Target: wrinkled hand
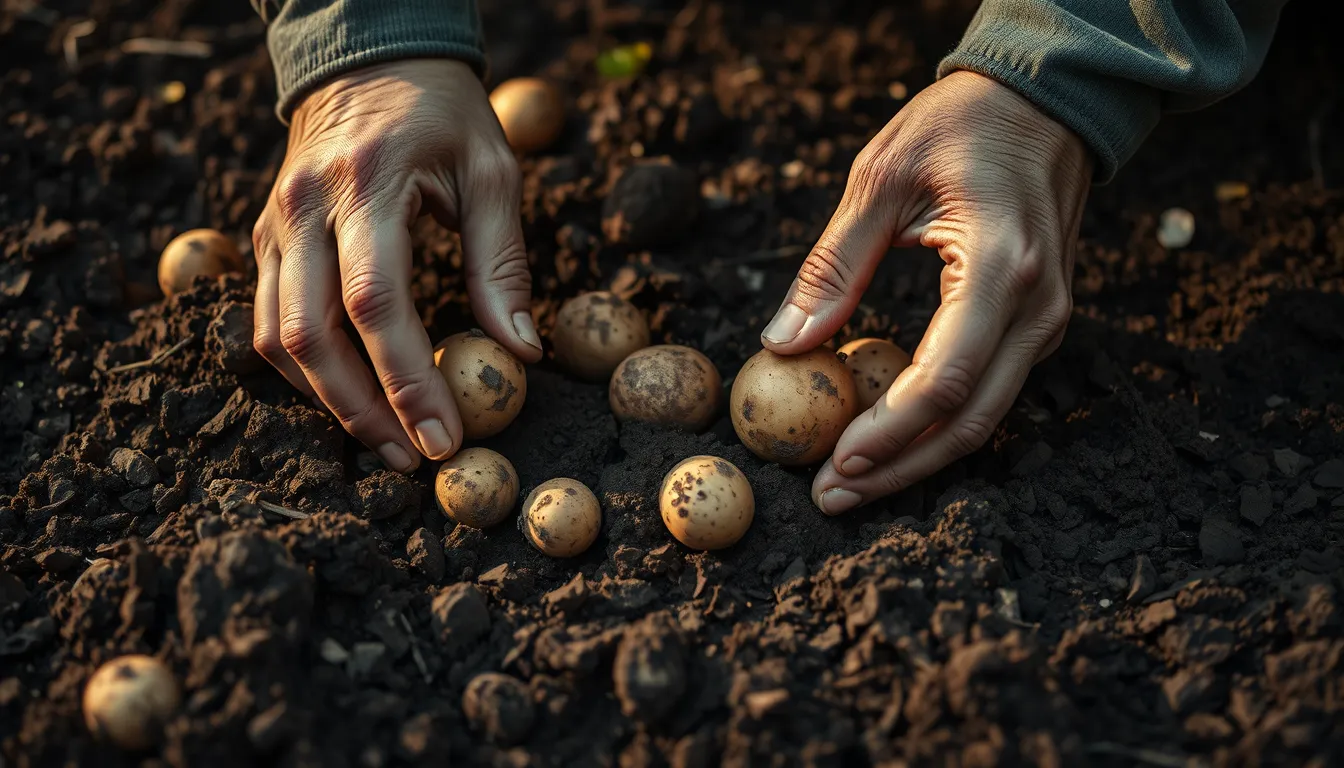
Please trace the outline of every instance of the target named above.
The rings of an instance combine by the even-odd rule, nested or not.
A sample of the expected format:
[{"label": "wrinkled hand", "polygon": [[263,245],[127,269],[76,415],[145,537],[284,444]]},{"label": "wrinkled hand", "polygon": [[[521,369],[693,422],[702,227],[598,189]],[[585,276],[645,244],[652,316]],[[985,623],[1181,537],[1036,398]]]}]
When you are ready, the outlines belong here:
[{"label": "wrinkled hand", "polygon": [[941,303],[912,359],[883,399],[848,426],[832,456],[813,481],[813,499],[826,514],[837,514],[903,489],[983,445],[1012,404],[1032,366],[1059,346],[1072,310],[1071,277],[1077,233],[1091,175],[1091,158],[1079,139],[1009,88],[976,73],[955,72],[917,95],[856,158],[839,208],[803,265],[783,306],[761,336],[766,347],[783,354],[800,353],[826,342],[850,317],[889,246],[935,247],[946,264],[941,274]]},{"label": "wrinkled hand", "polygon": [[[412,471],[420,464],[420,454],[437,459],[449,457],[462,443],[462,424],[444,380],[433,364],[431,343],[411,299],[411,225],[423,212],[461,233],[471,306],[482,329],[526,362],[541,358],[540,342],[530,314],[530,276],[519,223],[520,173],[482,86],[470,68],[458,61],[425,59],[375,65],[333,79],[305,99],[294,113],[285,161],[253,234],[259,274],[255,308],[255,347],[297,388],[325,404],[351,434],[373,449],[392,470]],[[361,338],[375,371],[370,372],[344,329],[347,316]]]}]

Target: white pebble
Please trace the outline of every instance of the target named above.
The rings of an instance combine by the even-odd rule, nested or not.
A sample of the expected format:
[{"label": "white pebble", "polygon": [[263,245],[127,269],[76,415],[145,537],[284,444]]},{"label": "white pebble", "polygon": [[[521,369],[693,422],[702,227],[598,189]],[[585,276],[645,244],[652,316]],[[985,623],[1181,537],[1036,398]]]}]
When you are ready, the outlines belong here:
[{"label": "white pebble", "polygon": [[1161,215],[1157,233],[1157,240],[1165,248],[1174,249],[1183,248],[1189,245],[1193,238],[1195,230],[1195,222],[1194,215],[1188,210],[1181,208],[1172,208],[1164,211]]}]

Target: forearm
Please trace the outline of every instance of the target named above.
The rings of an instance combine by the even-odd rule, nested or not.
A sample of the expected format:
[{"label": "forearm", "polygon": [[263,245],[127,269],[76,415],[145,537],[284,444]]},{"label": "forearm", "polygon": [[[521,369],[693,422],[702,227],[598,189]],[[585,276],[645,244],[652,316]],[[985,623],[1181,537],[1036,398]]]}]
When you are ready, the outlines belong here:
[{"label": "forearm", "polygon": [[971,70],[1003,82],[1029,98],[1037,107],[1076,132],[1096,155],[1098,181],[1106,181],[1131,157],[1165,111],[1199,108],[1226,96],[1245,85],[1259,71],[1285,0],[1148,0],[1144,2],[1096,2],[1092,0],[985,0],[957,49],[940,63],[939,77],[956,70]]},{"label": "forearm", "polygon": [[269,24],[267,39],[276,74],[279,96],[276,113],[286,122],[295,105],[311,88],[343,72],[380,62],[415,57],[442,57],[465,61],[480,73],[484,67],[484,54],[476,0],[252,0],[254,6]]}]

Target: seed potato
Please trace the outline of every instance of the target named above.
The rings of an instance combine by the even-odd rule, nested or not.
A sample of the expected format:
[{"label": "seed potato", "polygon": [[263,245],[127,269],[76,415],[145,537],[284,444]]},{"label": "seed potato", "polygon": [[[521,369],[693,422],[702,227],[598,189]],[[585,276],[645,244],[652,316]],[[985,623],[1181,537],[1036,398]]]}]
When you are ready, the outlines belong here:
[{"label": "seed potato", "polygon": [[436,476],[435,493],[439,508],[448,518],[460,524],[479,529],[491,527],[503,521],[512,510],[518,496],[519,482],[515,469],[509,460],[500,454],[487,448],[473,447],[461,451],[443,463]]},{"label": "seed potato", "polygon": [[636,307],[610,292],[601,291],[587,293],[566,301],[559,311],[551,337],[557,364],[579,378],[595,382],[605,382],[622,360],[636,351],[649,345],[650,333],[647,322]]},{"label": "seed potato", "polygon": [[531,153],[547,148],[557,139],[563,130],[565,121],[564,105],[558,91],[550,82],[537,78],[526,77],[507,80],[495,88],[490,95],[490,102],[500,122],[509,145],[518,153]]},{"label": "seed potato", "polygon": [[609,403],[614,414],[620,421],[638,421],[664,426],[674,426],[697,432],[705,429],[713,422],[721,399],[722,379],[711,361],[696,349],[678,345],[656,345],[636,351],[620,363],[613,374],[609,387]]},{"label": "seed potato", "polygon": [[683,460],[666,475],[660,493],[660,510],[664,524],[676,539],[690,548],[701,550],[714,550],[728,547],[738,542],[746,532],[754,517],[754,495],[749,481],[735,465],[721,458],[702,455]]},{"label": "seed potato", "polygon": [[842,433],[858,412],[858,398],[853,375],[831,349],[819,348],[803,354],[782,356],[768,350],[760,351],[746,362],[733,383],[730,399],[730,414],[735,431],[744,444],[761,458],[790,466],[802,466],[820,461],[831,453]]},{"label": "seed potato", "polygon": [[245,269],[245,263],[235,242],[220,232],[210,229],[195,229],[180,234],[169,243],[162,252],[158,266],[158,283],[165,297],[190,289],[193,279],[199,276],[214,277],[233,271],[240,272]]},{"label": "seed potato", "polygon": [[839,352],[846,356],[844,362],[854,375],[858,396],[859,410],[867,410],[882,398],[902,371],[910,365],[911,357],[906,351],[888,340],[876,338],[863,338],[853,340],[840,348]]},{"label": "seed potato", "polygon": [[529,494],[524,503],[520,526],[527,539],[542,553],[552,557],[573,557],[587,550],[597,538],[602,523],[600,504],[590,489],[579,481],[569,478],[557,478],[542,483]]},{"label": "seed potato", "polygon": [[151,748],[160,740],[164,724],[173,717],[180,703],[180,692],[174,675],[162,661],[145,655],[128,655],[109,661],[98,668],[88,682],[83,695],[83,708],[86,725],[93,735],[128,751],[138,751]]},{"label": "seed potato", "polygon": [[506,349],[481,331],[476,329],[447,337],[434,350],[435,363],[444,377],[452,394],[462,420],[464,435],[467,439],[482,439],[499,433],[511,424],[523,407],[527,391],[526,373],[523,364]]}]

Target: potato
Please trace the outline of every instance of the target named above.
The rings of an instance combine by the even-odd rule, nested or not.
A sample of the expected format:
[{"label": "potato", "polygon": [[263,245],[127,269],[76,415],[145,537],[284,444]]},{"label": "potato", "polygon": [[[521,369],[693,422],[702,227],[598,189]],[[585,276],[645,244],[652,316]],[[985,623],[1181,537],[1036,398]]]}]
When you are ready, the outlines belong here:
[{"label": "potato", "polygon": [[514,420],[523,407],[527,391],[526,373],[523,364],[506,349],[478,329],[447,337],[437,345],[434,352],[435,363],[446,380],[462,420],[464,436],[468,439],[480,439],[498,434]]},{"label": "potato", "polygon": [[602,522],[600,504],[590,489],[579,481],[569,478],[556,478],[540,484],[529,494],[524,503],[520,526],[526,537],[540,552],[553,557],[572,557],[586,551],[598,537]]},{"label": "potato", "polygon": [[674,426],[697,432],[705,429],[713,422],[721,399],[721,377],[711,361],[696,349],[678,345],[657,345],[636,351],[621,362],[616,369],[609,386],[610,408],[619,420],[644,422],[664,426]]},{"label": "potato", "polygon": [[883,397],[897,377],[911,362],[911,357],[907,352],[888,340],[875,338],[859,338],[841,346],[839,352],[845,356],[845,364],[854,375],[858,394],[859,410],[867,410]]},{"label": "potato", "polygon": [[108,741],[127,751],[138,751],[152,748],[161,739],[163,726],[173,717],[180,703],[180,692],[174,675],[162,661],[145,655],[127,655],[105,663],[90,678],[83,695],[83,707],[86,726],[95,737]]},{"label": "potato", "polygon": [[460,524],[479,529],[488,528],[504,520],[512,510],[518,496],[519,482],[515,469],[509,460],[497,452],[486,448],[475,447],[461,451],[442,464],[435,478],[435,495],[440,510],[450,519]]},{"label": "potato", "polygon": [[543,79],[527,77],[506,80],[493,90],[489,98],[510,146],[519,153],[529,153],[539,151],[551,145],[563,131],[565,120],[565,109],[559,93],[553,85]]},{"label": "potato", "polygon": [[665,476],[660,493],[660,510],[664,524],[676,539],[686,546],[700,550],[712,550],[726,548],[738,542],[748,529],[754,517],[754,498],[751,486],[744,474],[733,464],[721,458],[702,455],[682,460]]},{"label": "potato", "polygon": [[784,465],[801,466],[818,462],[830,454],[844,430],[858,412],[858,398],[853,375],[831,349],[819,348],[803,354],[782,356],[768,350],[760,351],[746,362],[733,383],[730,399],[730,414],[735,431],[744,444],[759,457]]},{"label": "potato", "polygon": [[594,382],[605,382],[621,361],[634,352],[649,345],[650,331],[642,314],[631,304],[608,291],[586,293],[566,301],[559,311],[551,337],[557,364],[575,376]]},{"label": "potato", "polygon": [[188,289],[197,276],[214,277],[230,272],[241,272],[245,270],[245,263],[235,242],[220,232],[209,229],[196,229],[185,232],[173,239],[163,250],[158,265],[158,283],[165,296],[170,296]]}]

